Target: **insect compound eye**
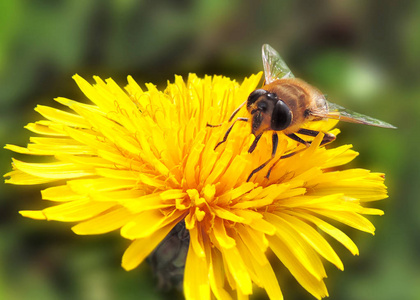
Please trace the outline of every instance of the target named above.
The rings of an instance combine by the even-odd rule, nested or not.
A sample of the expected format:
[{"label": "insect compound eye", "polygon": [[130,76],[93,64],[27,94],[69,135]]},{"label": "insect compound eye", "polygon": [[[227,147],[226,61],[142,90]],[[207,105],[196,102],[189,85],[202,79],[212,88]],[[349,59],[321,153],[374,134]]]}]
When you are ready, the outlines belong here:
[{"label": "insect compound eye", "polygon": [[257,107],[259,111],[260,110],[262,112],[266,112],[268,108],[268,104],[267,104],[266,100],[261,100],[261,101],[257,103]]},{"label": "insect compound eye", "polygon": [[262,96],[268,93],[266,90],[260,89],[258,89],[254,91],[249,95],[247,102],[247,108],[248,108],[254,103]]},{"label": "insect compound eye", "polygon": [[276,94],[274,93],[268,93],[266,94],[267,98],[268,98],[272,100],[276,100],[275,101],[279,100]]},{"label": "insect compound eye", "polygon": [[271,128],[276,131],[278,131],[286,129],[291,124],[292,120],[292,113],[290,109],[283,101],[279,100],[278,100],[274,108],[271,120]]}]

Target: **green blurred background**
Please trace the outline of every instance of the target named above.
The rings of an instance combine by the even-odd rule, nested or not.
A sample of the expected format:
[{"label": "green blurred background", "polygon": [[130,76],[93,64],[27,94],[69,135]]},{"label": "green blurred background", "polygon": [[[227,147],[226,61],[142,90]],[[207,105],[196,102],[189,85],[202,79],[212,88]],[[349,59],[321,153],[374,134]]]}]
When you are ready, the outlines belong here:
[{"label": "green blurred background", "polygon": [[[11,143],[25,146],[30,135],[22,126],[39,118],[32,109],[36,104],[57,105],[52,100],[56,95],[81,100],[81,94],[70,77],[76,72],[90,80],[92,75],[113,78],[123,86],[129,73],[140,83],[153,82],[162,87],[177,74],[223,74],[241,81],[243,77],[262,70],[260,49],[263,43],[269,43],[280,52],[296,75],[319,87],[331,101],[394,124],[399,130],[390,130],[351,124],[338,124],[342,132],[334,145],[350,143],[362,154],[348,167],[361,167],[385,173],[390,197],[376,205],[387,212],[384,217],[371,217],[377,228],[376,237],[359,233],[349,228],[344,230],[356,241],[360,249],[361,257],[353,257],[340,244],[332,243],[345,264],[345,272],[338,271],[331,265],[326,265],[329,277],[326,281],[332,299],[357,300],[420,299],[420,188],[419,130],[420,126],[420,1],[366,1],[356,0],[328,1],[299,0],[295,1],[191,1],[138,1],[0,0],[0,144]],[[1,185],[0,218],[0,299],[87,299],[91,300],[124,299],[174,299],[175,294],[161,294],[155,288],[148,264],[126,273],[120,266],[121,256],[128,243],[116,234],[89,237],[73,235],[68,224],[28,220],[17,214],[20,209],[41,209],[39,187],[24,187]],[[282,275],[280,279],[286,299],[313,299],[288,276]],[[1,151],[0,162],[3,173],[10,170],[11,151]]]}]

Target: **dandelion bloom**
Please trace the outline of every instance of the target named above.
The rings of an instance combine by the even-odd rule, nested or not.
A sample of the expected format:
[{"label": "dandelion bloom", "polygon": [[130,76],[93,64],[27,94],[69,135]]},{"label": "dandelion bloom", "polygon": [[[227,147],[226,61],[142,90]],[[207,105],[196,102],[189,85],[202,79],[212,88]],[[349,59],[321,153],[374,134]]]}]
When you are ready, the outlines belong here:
[{"label": "dandelion bloom", "polygon": [[[186,82],[179,76],[162,92],[149,83],[144,90],[130,77],[124,91],[111,79],[104,81],[97,77],[93,86],[76,74],[74,80],[92,104],[61,98],[55,100],[67,107],[66,111],[44,106],[35,108],[45,119],[25,126],[39,136],[32,138],[26,148],[7,144],[6,149],[25,154],[50,157],[50,162],[30,163],[13,159],[13,170],[6,175],[8,183],[23,185],[49,183],[53,185],[41,191],[43,200],[53,201],[51,206],[39,211],[20,211],[22,215],[28,218],[78,223],[72,229],[78,235],[101,234],[120,229],[121,236],[132,241],[122,258],[122,265],[127,271],[136,268],[181,221],[189,233],[189,247],[186,261],[183,288],[186,299],[219,299],[244,298],[253,293],[254,284],[264,289],[271,299],[282,299],[282,293],[268,256],[273,253],[305,289],[318,299],[329,295],[322,279],[327,276],[321,258],[343,270],[342,262],[328,242],[332,238],[340,242],[354,255],[358,255],[358,248],[347,235],[328,221],[334,220],[364,232],[374,233],[374,225],[363,215],[382,215],[383,211],[368,207],[369,202],[387,198],[383,174],[361,169],[340,170],[336,167],[346,164],[359,155],[348,145],[332,148],[319,147],[323,134],[318,135],[309,147],[288,158],[279,160],[266,179],[268,165],[247,181],[248,175],[271,155],[271,134],[264,134],[254,152],[247,152],[254,139],[248,123],[240,122],[233,128],[227,141],[214,150],[216,144],[222,140],[229,125],[227,121],[231,113],[259,84],[262,73],[248,77],[240,84],[226,77],[218,76],[200,78],[191,73]],[[280,133],[276,157],[303,147]],[[333,129],[337,120],[310,122],[305,128],[338,134],[338,129]],[[207,128],[206,123],[223,125],[216,128]]]}]

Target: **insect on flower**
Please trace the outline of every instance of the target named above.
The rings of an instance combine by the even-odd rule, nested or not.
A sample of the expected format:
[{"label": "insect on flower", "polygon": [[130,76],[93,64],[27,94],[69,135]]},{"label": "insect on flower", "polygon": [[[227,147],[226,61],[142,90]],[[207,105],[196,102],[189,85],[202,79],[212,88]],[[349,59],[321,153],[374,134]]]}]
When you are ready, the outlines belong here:
[{"label": "insect on flower", "polygon": [[[232,114],[229,119],[229,123],[245,104],[251,117],[238,117],[227,130],[222,141],[216,145],[215,149],[226,141],[236,121],[251,122],[252,133],[256,136],[248,151],[250,154],[254,151],[264,131],[272,131],[272,150],[271,157],[257,168],[252,171],[248,178],[248,182],[254,174],[264,168],[275,156],[278,144],[278,132],[282,132],[291,139],[308,147],[312,143],[301,138],[297,134],[314,137],[321,132],[303,128],[308,121],[316,121],[326,119],[337,119],[341,121],[368,125],[386,128],[397,128],[390,124],[362,114],[351,111],[336,104],[327,101],[324,95],[316,88],[300,79],[296,78],[277,52],[269,44],[264,44],[262,48],[262,57],[265,76],[265,82],[263,87],[252,92],[249,96]],[[322,146],[335,140],[335,134],[325,133],[320,145]],[[299,151],[293,151],[280,157],[280,159],[288,158]],[[266,175],[267,179],[272,169],[277,162],[275,162]],[[212,125],[208,124],[209,127],[216,127],[222,124]]]},{"label": "insect on flower", "polygon": [[[359,254],[358,248],[348,235],[334,224],[342,224],[374,235],[375,227],[366,215],[384,215],[382,210],[372,207],[374,202],[388,197],[383,174],[363,169],[335,169],[354,159],[359,154],[348,145],[327,149],[318,147],[324,137],[322,133],[312,140],[310,148],[283,135],[300,134],[301,129],[332,133],[339,132],[334,127],[337,120],[302,123],[333,116],[325,101],[323,110],[300,99],[324,99],[318,91],[295,79],[269,46],[264,46],[267,83],[262,90],[257,89],[262,73],[246,77],[241,84],[224,76],[206,76],[202,78],[190,73],[187,79],[178,76],[162,90],[147,82],[143,88],[130,76],[124,89],[110,78],[105,80],[95,75],[93,85],[76,74],[73,78],[89,102],[59,97],[55,99],[64,109],[40,105],[35,108],[42,118],[25,126],[34,134],[26,147],[8,144],[4,148],[23,155],[40,157],[41,162],[13,159],[11,171],[4,175],[7,183],[18,185],[49,184],[40,192],[44,203],[39,210],[20,210],[22,216],[39,220],[70,222],[74,233],[80,235],[97,235],[117,231],[128,243],[121,261],[122,267],[129,272],[148,259],[161,289],[182,288],[186,300],[201,299],[247,299],[257,287],[264,290],[271,300],[283,299],[283,293],[275,273],[288,271],[302,287],[318,300],[329,295],[324,279],[328,276],[323,261],[333,264],[340,270],[344,269],[343,262],[330,244],[331,237],[355,255]],[[232,121],[237,112],[249,101],[250,120],[256,137],[267,130],[266,135],[255,143],[248,131],[226,129],[232,124],[227,122],[218,130],[207,128],[206,123],[221,123],[233,111]],[[275,138],[276,159],[289,155],[289,159],[281,159],[271,172],[270,179],[266,181],[262,172],[256,174],[251,182],[246,182],[248,175],[256,172],[271,153],[271,132]],[[229,141],[222,145],[224,151],[212,151],[219,141],[225,141],[230,131]],[[285,268],[277,270],[277,263],[272,264],[271,259],[277,259]],[[291,105],[309,105],[304,110]],[[249,100],[236,109],[251,94]]]}]

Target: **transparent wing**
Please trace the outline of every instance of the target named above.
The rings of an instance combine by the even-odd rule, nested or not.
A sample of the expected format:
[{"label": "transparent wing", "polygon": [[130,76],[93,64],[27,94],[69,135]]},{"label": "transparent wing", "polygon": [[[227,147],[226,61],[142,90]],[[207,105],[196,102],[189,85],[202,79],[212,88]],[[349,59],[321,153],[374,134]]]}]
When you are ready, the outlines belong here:
[{"label": "transparent wing", "polygon": [[325,118],[336,119],[342,121],[367,125],[386,128],[397,128],[390,124],[380,120],[349,110],[339,105],[327,101],[328,107],[328,111],[323,112],[321,111],[315,111],[310,113],[313,115],[319,117]]},{"label": "transparent wing", "polygon": [[289,68],[280,56],[278,52],[269,45],[265,43],[262,47],[262,56],[265,76],[265,80],[266,84],[268,84],[276,80],[284,78],[294,78],[293,74]]}]

